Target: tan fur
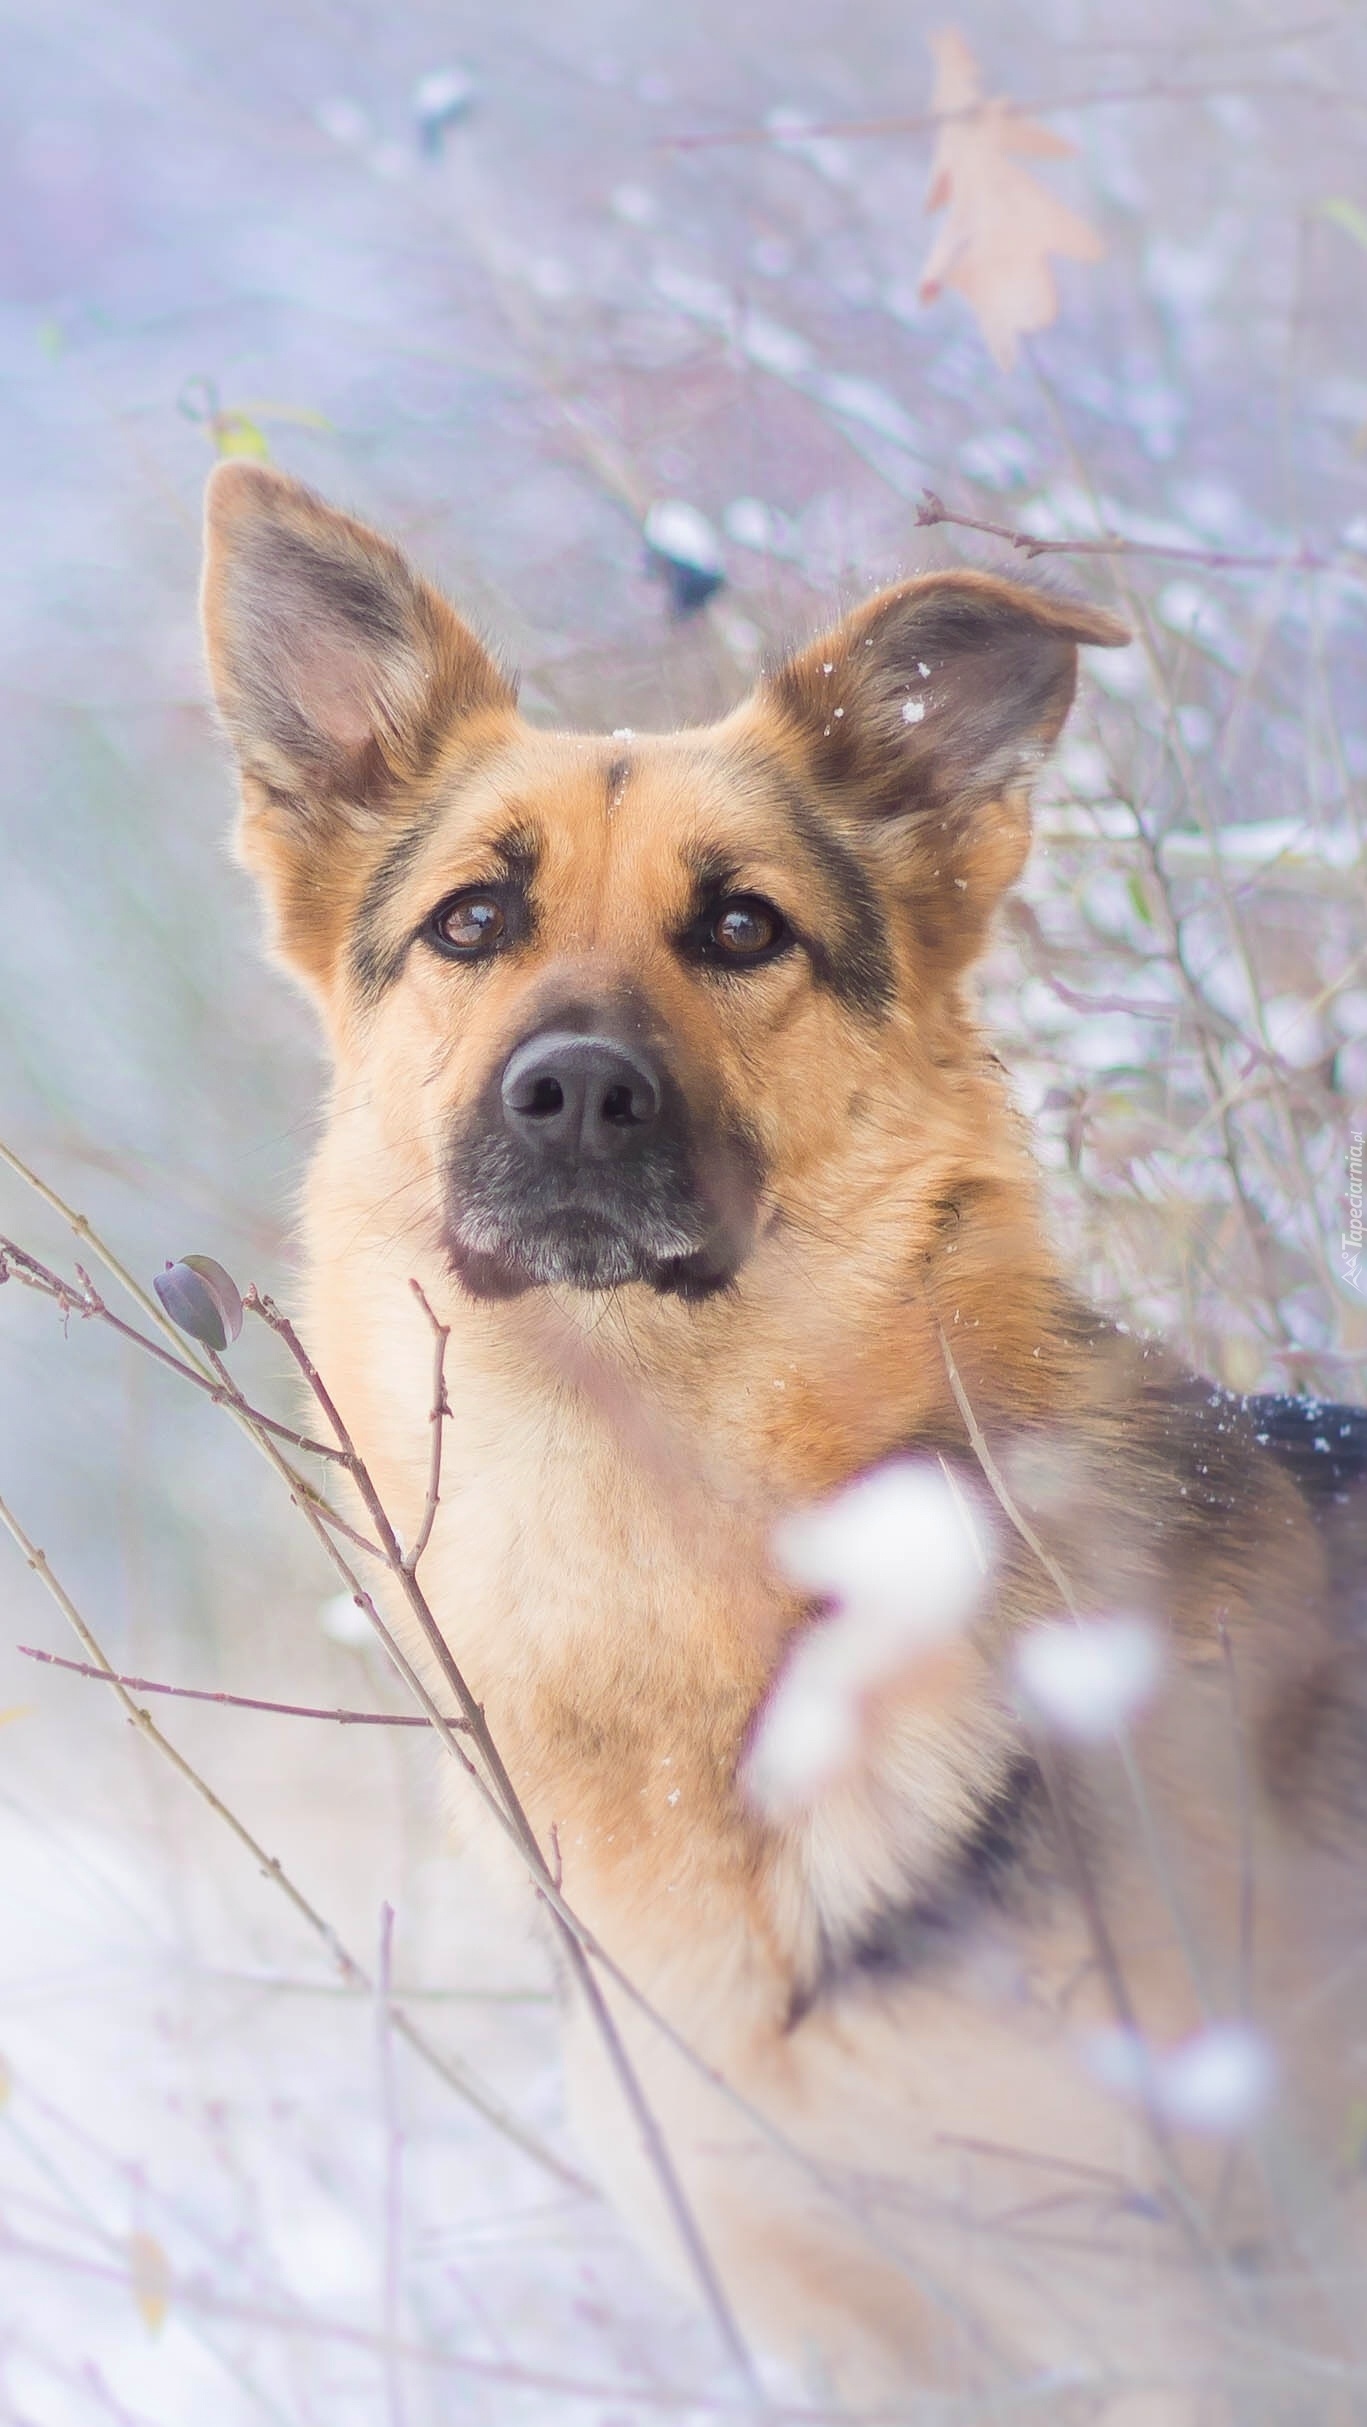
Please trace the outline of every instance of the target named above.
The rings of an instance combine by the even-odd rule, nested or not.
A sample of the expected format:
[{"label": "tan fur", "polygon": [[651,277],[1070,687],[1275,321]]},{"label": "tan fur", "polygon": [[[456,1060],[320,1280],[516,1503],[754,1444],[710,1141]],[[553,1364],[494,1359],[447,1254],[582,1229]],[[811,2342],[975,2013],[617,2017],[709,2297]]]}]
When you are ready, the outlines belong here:
[{"label": "tan fur", "polygon": [[[1094,2383],[1050,2415],[1179,2421],[1223,2415],[1172,2384],[1209,2363],[1221,2330],[1150,2133],[1078,2060],[1081,2036],[1116,2019],[1088,1927],[1045,1827],[1008,1902],[973,1910],[922,1969],[820,1989],[822,1946],[889,1898],[930,1891],[1020,1761],[1023,1731],[1002,1676],[1007,1640],[1032,1615],[1057,1615],[1058,1588],[996,1511],[1000,1563],[990,1604],[971,1634],[882,1694],[855,1771],[791,1824],[761,1820],[739,1784],[747,1741],[795,1635],[812,1621],[767,1554],[772,1521],[907,1446],[951,1454],[979,1483],[940,1340],[1022,1503],[1084,1609],[1141,1609],[1167,1630],[1181,1658],[1136,1747],[1183,1930],[1111,1756],[1073,1762],[1067,1784],[1140,2025],[1162,2044],[1242,1999],[1241,1884],[1257,1864],[1253,1999],[1284,2050],[1287,2119],[1331,2147],[1353,2097],[1334,2000],[1302,1997],[1327,1938],[1358,1925],[1356,1879],[1336,1849],[1312,1855],[1299,1824],[1314,1748],[1272,1772],[1273,1720],[1332,1657],[1319,1545],[1293,1488],[1240,1427],[1198,1438],[1167,1358],[1089,1319],[1071,1301],[1044,1236],[1028,1145],[974,1026],[962,979],[1028,846],[1028,776],[1068,711],[1078,642],[1124,637],[1101,611],[979,574],[926,577],[872,601],[708,731],[614,739],[532,730],[476,640],[385,544],[274,474],[232,465],[212,487],[205,620],[219,703],[244,769],[243,851],[272,901],[280,950],[315,996],[336,1057],[331,1109],[306,1200],[311,1345],[400,1528],[416,1528],[427,1478],[430,1339],[408,1285],[416,1277],[451,1330],[444,1490],[422,1580],[544,1844],[556,1830],[568,1900],[675,2027],[819,2169],[770,2144],[624,2005],[619,2018],[747,2326],[854,2398],[926,2382],[976,2392],[1029,2368],[1063,2367]],[[481,1303],[453,1275],[443,1177],[451,1129],[546,1004],[640,999],[704,1128],[742,1118],[764,1172],[755,1203],[719,1148],[720,1222],[746,1241],[731,1289],[691,1305],[635,1282],[609,1293],[544,1286]],[[892,989],[877,1017],[815,980],[801,953],[722,987],[700,979],[674,947],[697,853],[724,853],[742,892],[770,897],[834,936],[849,910],[794,798],[857,865],[886,926]],[[475,974],[405,942],[441,897],[486,876],[490,845],[512,825],[539,835],[535,936]],[[582,2014],[566,2021],[579,2127],[604,2178],[677,2272],[678,2255]],[[1212,2227],[1216,2240],[1273,2234],[1252,2167],[1241,2162]],[[919,718],[903,713],[930,628],[949,670]],[[1221,2164],[1200,2147],[1178,2153],[1196,2198],[1214,2194]],[[357,978],[361,919],[371,960],[393,972],[379,991]]]}]

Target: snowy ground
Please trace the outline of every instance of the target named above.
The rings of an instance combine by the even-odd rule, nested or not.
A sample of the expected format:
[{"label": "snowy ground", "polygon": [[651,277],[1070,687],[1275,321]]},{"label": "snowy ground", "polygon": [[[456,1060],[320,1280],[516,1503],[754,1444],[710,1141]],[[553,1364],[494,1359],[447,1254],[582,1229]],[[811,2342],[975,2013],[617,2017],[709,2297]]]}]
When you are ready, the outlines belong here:
[{"label": "snowy ground", "polygon": [[[924,484],[963,512],[1062,536],[1105,524],[1152,542],[1331,558],[1325,572],[1228,572],[1157,560],[1073,573],[1142,619],[1147,646],[1097,668],[1047,810],[1035,872],[995,959],[986,1003],[1042,1134],[1064,1233],[1090,1285],[1240,1384],[1293,1380],[1354,1392],[1367,1324],[1336,1250],[1367,1035],[1358,849],[1367,738],[1360,697],[1367,431],[1367,46],[1355,8],[1128,0],[965,1],[958,19],[996,87],[1035,101],[1080,154],[1046,173],[1105,233],[1103,267],[1064,271],[1062,319],[1011,375],[995,370],[960,304],[917,305],[927,132],[803,136],[798,125],[923,114],[935,9],[867,0],[756,0],[735,8],[265,0],[53,0],[5,13],[0,466],[6,548],[0,1133],[98,1219],[139,1274],[195,1247],[289,1295],[288,1208],[309,1137],[319,1069],[304,1012],[257,960],[253,904],[223,851],[230,788],[207,726],[194,623],[197,505],[217,411],[242,414],[284,465],[397,531],[521,665],[534,714],[644,727],[728,703],[765,646],[897,570],[992,555],[990,542],[914,526]],[[337,1979],[316,1936],[92,1684],[31,1666],[15,1644],[74,1650],[37,1583],[5,1553],[0,1580],[0,2418],[30,2427],[480,2419],[621,2427],[722,2387],[704,2329],[675,2311],[598,2207],[517,2154]],[[115,1658],[145,1674],[332,1705],[389,1696],[366,1656],[323,1632],[329,1582],[251,1454],[141,1363],[8,1291],[0,1308],[0,1483]],[[371,1972],[392,1906],[395,1983],[414,2021],[572,2162],[562,2140],[546,1967],[440,1846],[424,1741],[168,1703],[162,1721]],[[671,497],[707,515],[729,580],[706,615],[678,622],[643,565],[642,514]],[[424,145],[420,80],[461,68],[473,81],[468,114]],[[65,1255],[61,1229],[6,1179],[0,1226]],[[681,150],[674,137],[761,132],[768,138]]]}]

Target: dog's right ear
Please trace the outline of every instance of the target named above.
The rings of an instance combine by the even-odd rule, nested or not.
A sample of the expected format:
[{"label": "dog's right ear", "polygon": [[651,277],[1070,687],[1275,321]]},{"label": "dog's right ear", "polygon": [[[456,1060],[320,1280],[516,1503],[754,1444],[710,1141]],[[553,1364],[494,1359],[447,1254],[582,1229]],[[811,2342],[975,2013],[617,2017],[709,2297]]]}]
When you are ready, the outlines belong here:
[{"label": "dog's right ear", "polygon": [[421,777],[444,734],[467,717],[514,706],[513,690],[460,619],[387,540],[327,505],[299,483],[259,465],[227,461],[214,471],[207,492],[203,617],[210,670],[217,702],[244,774],[296,814],[340,812],[363,816],[381,807],[396,785]]}]

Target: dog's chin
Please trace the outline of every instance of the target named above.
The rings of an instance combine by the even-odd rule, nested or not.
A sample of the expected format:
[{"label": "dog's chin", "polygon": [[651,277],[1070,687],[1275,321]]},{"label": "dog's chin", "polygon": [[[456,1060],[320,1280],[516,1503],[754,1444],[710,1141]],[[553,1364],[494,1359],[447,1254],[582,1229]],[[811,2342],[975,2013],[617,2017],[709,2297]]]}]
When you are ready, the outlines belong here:
[{"label": "dog's chin", "polygon": [[660,1296],[699,1301],[729,1287],[735,1277],[736,1263],[704,1245],[681,1252],[675,1247],[660,1248],[598,1222],[580,1225],[560,1223],[535,1232],[483,1239],[477,1246],[453,1228],[445,1244],[453,1273],[469,1297],[484,1302],[507,1301],[539,1288],[605,1294],[636,1283]]}]

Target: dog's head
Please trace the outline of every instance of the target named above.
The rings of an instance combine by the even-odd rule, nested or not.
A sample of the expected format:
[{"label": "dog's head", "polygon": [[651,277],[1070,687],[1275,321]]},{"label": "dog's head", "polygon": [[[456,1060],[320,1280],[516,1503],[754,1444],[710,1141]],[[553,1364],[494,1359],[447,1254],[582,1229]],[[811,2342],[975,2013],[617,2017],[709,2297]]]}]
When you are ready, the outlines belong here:
[{"label": "dog's head", "polygon": [[1099,609],[975,571],[928,575],[883,592],[768,678],[717,726],[668,736],[547,734],[521,720],[511,685],[458,617],[389,544],[274,472],[236,463],[215,472],[209,498],[205,618],[215,692],[243,772],[245,855],[272,897],[280,950],[321,1001],[347,1087],[365,1096],[402,1176],[469,1290],[490,1297],[545,1284],[703,1295],[735,1277],[762,1222],[795,1207],[848,1144],[869,1101],[904,1102],[908,1068],[942,1069],[961,976],[1028,847],[1028,781],[1072,701],[1078,642],[1120,644],[1123,628]]}]

